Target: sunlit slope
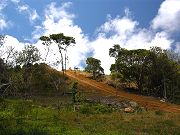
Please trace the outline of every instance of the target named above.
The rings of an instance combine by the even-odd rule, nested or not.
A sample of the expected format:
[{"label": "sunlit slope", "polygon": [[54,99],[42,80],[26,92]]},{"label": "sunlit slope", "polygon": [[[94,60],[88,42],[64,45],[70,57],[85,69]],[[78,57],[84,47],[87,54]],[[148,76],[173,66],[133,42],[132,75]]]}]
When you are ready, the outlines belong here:
[{"label": "sunlit slope", "polygon": [[66,74],[69,77],[78,81],[80,85],[82,85],[87,89],[85,90],[90,90],[95,89],[93,90],[99,91],[105,94],[113,96],[117,96],[118,99],[121,100],[123,99],[132,100],[136,102],[140,105],[147,108],[147,109],[152,110],[160,110],[168,112],[171,112],[180,113],[180,105],[178,105],[167,103],[161,102],[158,100],[154,98],[150,97],[144,96],[128,93],[124,91],[119,90],[119,91],[112,87],[107,85],[100,82],[95,81],[88,78],[84,75],[77,72],[71,71],[67,71]]}]

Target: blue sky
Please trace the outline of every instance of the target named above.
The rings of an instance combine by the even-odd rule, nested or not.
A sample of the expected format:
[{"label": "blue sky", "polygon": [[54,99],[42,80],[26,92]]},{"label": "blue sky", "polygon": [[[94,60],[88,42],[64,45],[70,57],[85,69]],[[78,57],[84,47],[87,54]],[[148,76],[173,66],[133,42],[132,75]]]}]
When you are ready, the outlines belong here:
[{"label": "blue sky", "polygon": [[[69,49],[69,66],[79,66],[83,67],[85,63],[84,62],[87,57],[92,56],[101,60],[106,72],[109,73],[109,66],[113,63],[113,59],[109,57],[108,52],[109,48],[113,46],[113,44],[119,44],[123,47],[130,49],[144,48],[148,49],[152,46],[158,46],[167,49],[173,48],[176,52],[180,52],[180,0],[37,0],[0,0],[0,34],[7,35],[8,39],[5,45],[8,46],[12,45],[19,51],[25,44],[31,43],[39,48],[43,56],[44,49],[38,38],[43,35],[48,35],[54,33],[58,33],[62,32],[66,35],[75,37],[77,43],[75,47]],[[51,61],[59,59],[54,57],[54,54],[49,56],[49,63],[54,63]],[[55,53],[53,49],[57,48],[52,48],[52,52]]]},{"label": "blue sky", "polygon": [[[125,7],[130,9],[132,13],[132,17],[139,22],[141,28],[142,27],[149,27],[149,24],[151,20],[155,17],[161,4],[163,0],[135,0],[131,1],[123,0],[75,0],[71,1],[65,0],[37,0],[24,0],[20,0],[19,5],[15,2],[11,2],[11,0],[2,0],[1,3],[3,3],[7,4],[5,8],[1,12],[5,17],[8,21],[10,21],[12,26],[9,27],[11,28],[1,30],[2,35],[3,34],[8,34],[13,36],[17,38],[21,41],[23,41],[27,38],[31,38],[31,34],[34,28],[37,24],[40,24],[43,19],[43,13],[48,4],[55,2],[59,5],[63,3],[70,2],[72,2],[72,6],[67,10],[72,13],[73,13],[77,16],[74,20],[75,23],[81,27],[84,32],[85,33],[91,36],[94,34],[96,29],[106,21],[106,18],[108,14],[112,16],[112,17],[116,17],[118,15],[122,16],[124,15],[124,11]],[[37,14],[41,17],[36,20],[33,24],[29,22],[28,15],[28,13],[22,11],[18,11],[18,6],[22,6],[24,5],[28,5],[31,10],[36,10]]]}]

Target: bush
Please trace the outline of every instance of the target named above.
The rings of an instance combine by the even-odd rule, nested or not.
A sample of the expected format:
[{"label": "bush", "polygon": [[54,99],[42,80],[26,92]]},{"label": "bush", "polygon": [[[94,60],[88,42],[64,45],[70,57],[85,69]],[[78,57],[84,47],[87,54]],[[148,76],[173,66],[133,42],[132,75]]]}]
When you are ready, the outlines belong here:
[{"label": "bush", "polygon": [[102,114],[107,113],[111,113],[112,112],[112,108],[109,107],[101,104],[98,104],[94,106],[95,113],[104,113]]},{"label": "bush", "polygon": [[112,112],[112,108],[109,107],[101,104],[83,104],[80,108],[80,110],[79,108],[80,113],[85,114],[98,114],[111,113]]}]

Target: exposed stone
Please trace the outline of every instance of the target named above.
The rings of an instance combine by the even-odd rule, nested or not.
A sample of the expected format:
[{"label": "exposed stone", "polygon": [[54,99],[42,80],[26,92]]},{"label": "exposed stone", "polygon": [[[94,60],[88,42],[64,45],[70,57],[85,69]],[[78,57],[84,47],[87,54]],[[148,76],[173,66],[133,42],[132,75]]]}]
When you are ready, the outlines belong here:
[{"label": "exposed stone", "polygon": [[132,101],[129,102],[129,103],[131,107],[135,108],[139,106],[138,105],[136,102]]},{"label": "exposed stone", "polygon": [[128,103],[124,102],[122,102],[122,107],[124,108],[128,108],[129,107]]},{"label": "exposed stone", "polygon": [[135,110],[131,107],[128,107],[124,109],[124,112],[129,113],[133,113],[134,111]]}]

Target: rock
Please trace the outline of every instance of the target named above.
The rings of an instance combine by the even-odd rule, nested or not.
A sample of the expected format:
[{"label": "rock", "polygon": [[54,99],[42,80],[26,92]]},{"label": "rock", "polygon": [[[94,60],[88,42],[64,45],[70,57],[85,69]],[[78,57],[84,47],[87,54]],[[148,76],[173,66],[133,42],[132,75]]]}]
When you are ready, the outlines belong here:
[{"label": "rock", "polygon": [[133,113],[134,111],[135,110],[131,107],[128,107],[124,109],[124,112],[129,113]]},{"label": "rock", "polygon": [[124,108],[128,108],[129,106],[129,104],[124,101],[122,103],[122,107]]},{"label": "rock", "polygon": [[161,102],[166,102],[166,98],[165,100],[164,98],[159,101]]},{"label": "rock", "polygon": [[121,108],[122,108],[122,104],[119,102],[117,102],[116,105],[116,107]]},{"label": "rock", "polygon": [[136,102],[132,101],[129,102],[129,103],[131,107],[135,108],[139,106],[138,105]]}]

